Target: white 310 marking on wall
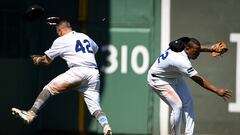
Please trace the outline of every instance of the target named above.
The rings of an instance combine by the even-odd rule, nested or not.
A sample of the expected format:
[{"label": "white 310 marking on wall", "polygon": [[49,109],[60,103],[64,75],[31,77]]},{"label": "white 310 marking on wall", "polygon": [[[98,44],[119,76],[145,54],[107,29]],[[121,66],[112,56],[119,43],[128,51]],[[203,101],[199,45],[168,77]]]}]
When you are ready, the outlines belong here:
[{"label": "white 310 marking on wall", "polygon": [[104,72],[110,74],[116,71],[118,67],[118,62],[117,60],[118,52],[116,48],[117,47],[112,46],[114,45],[110,45],[108,46],[104,46],[102,49],[103,53],[104,52],[110,53],[108,57],[106,58],[107,60],[110,64],[110,66],[106,67],[104,67],[102,68]]},{"label": "white 310 marking on wall", "polygon": [[[147,48],[141,45],[136,45],[138,46],[134,47],[131,55],[131,65],[134,72],[138,74],[142,74],[145,73],[148,68],[149,64],[149,54],[147,49],[145,49]],[[138,55],[141,54],[142,54],[143,60],[143,62],[141,66],[138,65]]]},{"label": "white 310 marking on wall", "polygon": [[230,36],[230,42],[234,42],[237,43],[236,52],[237,57],[236,60],[236,102],[232,103],[229,103],[229,104],[228,108],[229,112],[240,112],[240,69],[239,71],[240,65],[240,47],[239,49],[240,41],[240,33],[231,33]]},{"label": "white 310 marking on wall", "polygon": [[127,64],[128,60],[127,62],[128,55],[127,51],[128,53],[128,49],[127,45],[123,45],[122,47],[121,45],[121,53],[122,51],[121,58],[121,73],[126,74],[127,72]]},{"label": "white 310 marking on wall", "polygon": [[[149,62],[149,53],[146,47],[142,45],[137,45],[132,49],[131,56],[132,57],[128,58],[128,46],[126,45],[122,45],[119,54],[117,49],[114,45],[110,45],[102,48],[103,53],[105,52],[109,53],[107,60],[109,64],[108,66],[104,67],[103,66],[103,71],[108,74],[110,74],[115,73],[119,66],[120,63],[121,65],[120,68],[120,72],[123,74],[127,74],[128,70],[128,61],[130,58],[131,62],[131,67],[134,73],[139,74],[143,74],[148,70]],[[139,56],[142,56],[142,64],[140,65],[138,64],[139,60],[138,61]],[[118,59],[120,53],[120,57],[121,59],[119,64],[119,62]]]}]

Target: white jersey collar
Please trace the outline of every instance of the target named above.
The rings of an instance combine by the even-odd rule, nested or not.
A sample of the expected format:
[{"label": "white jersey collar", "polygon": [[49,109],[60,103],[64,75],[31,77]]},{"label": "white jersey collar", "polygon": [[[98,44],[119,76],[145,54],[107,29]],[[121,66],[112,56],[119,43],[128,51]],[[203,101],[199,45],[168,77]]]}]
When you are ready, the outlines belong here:
[{"label": "white jersey collar", "polygon": [[74,31],[70,31],[72,32],[68,32],[68,33],[63,36],[65,36],[77,33]]}]

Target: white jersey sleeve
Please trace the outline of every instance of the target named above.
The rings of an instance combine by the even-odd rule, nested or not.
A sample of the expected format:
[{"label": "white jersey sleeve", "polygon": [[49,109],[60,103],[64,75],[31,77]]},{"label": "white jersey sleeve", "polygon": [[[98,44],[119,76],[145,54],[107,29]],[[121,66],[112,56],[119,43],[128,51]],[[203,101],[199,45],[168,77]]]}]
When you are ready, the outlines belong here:
[{"label": "white jersey sleeve", "polygon": [[192,66],[189,60],[187,59],[180,61],[175,63],[174,65],[180,72],[182,74],[187,77],[191,77],[197,74],[198,73]]},{"label": "white jersey sleeve", "polygon": [[58,39],[60,38],[57,38],[53,43],[51,47],[51,48],[46,51],[45,52],[46,55],[52,60],[58,56],[60,56],[62,52],[63,48],[63,47]]}]

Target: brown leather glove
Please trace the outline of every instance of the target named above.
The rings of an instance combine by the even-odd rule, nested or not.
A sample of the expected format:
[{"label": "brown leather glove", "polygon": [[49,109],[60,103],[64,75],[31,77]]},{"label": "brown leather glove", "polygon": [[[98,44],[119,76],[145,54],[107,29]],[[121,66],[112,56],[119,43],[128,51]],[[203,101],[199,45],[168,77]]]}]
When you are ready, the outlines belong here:
[{"label": "brown leather glove", "polygon": [[210,54],[214,57],[216,57],[221,55],[228,51],[228,49],[227,44],[223,41],[221,41],[211,46],[211,47],[214,51]]}]

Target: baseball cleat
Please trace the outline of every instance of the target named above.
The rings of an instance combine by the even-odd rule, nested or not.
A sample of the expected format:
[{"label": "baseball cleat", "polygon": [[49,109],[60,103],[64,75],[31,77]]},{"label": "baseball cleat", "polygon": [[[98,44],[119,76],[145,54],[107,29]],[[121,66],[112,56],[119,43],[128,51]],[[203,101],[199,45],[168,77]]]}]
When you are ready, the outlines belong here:
[{"label": "baseball cleat", "polygon": [[26,111],[15,108],[12,108],[11,111],[12,111],[12,115],[13,115],[22,119],[26,124],[30,124],[34,119],[36,116],[36,114],[32,111]]},{"label": "baseball cleat", "polygon": [[104,135],[112,135],[112,131],[110,126],[109,125],[105,125],[103,129],[103,131]]}]

